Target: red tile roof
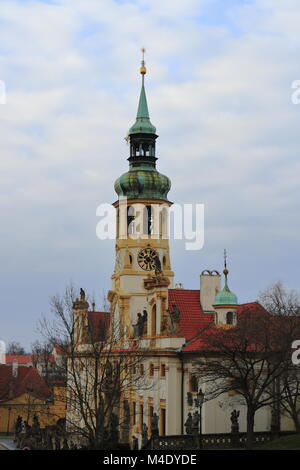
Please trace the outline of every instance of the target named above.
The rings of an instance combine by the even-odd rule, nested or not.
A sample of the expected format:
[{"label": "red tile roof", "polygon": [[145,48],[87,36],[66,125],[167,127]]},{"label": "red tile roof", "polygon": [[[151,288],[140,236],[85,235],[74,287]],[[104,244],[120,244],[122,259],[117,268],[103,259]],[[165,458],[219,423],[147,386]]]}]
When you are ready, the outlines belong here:
[{"label": "red tile roof", "polygon": [[[184,352],[197,352],[205,347],[201,332],[214,323],[214,313],[208,314],[203,312],[200,302],[200,290],[173,289],[169,289],[169,303],[168,307],[170,311],[173,311],[173,303],[177,306],[180,311],[180,330],[186,340],[186,346],[182,347]],[[257,302],[252,302],[250,303],[242,304],[237,307],[237,313],[238,317],[246,314],[253,313],[260,315],[269,313]]]},{"label": "red tile roof", "polygon": [[173,311],[173,303],[177,306],[180,311],[180,329],[184,337],[189,341],[196,336],[205,327],[214,321],[214,314],[207,314],[203,312],[200,302],[200,290],[173,289],[169,289],[169,294],[168,307],[170,311]]},{"label": "red tile roof", "polygon": [[19,365],[20,364],[24,364],[22,365],[29,364],[33,364],[33,359],[31,354],[22,355],[6,354],[6,364],[12,364],[13,361],[17,361]]},{"label": "red tile roof", "polygon": [[104,340],[109,327],[110,321],[110,313],[106,312],[101,312],[89,311],[88,314],[88,321],[89,327],[93,332],[93,340],[95,341],[99,341]]},{"label": "red tile roof", "polygon": [[0,365],[0,402],[10,400],[19,396],[29,391],[34,396],[43,400],[45,400],[51,396],[50,390],[43,379],[39,374],[35,367],[18,366],[18,373],[17,377],[13,377],[12,366],[4,365]]}]

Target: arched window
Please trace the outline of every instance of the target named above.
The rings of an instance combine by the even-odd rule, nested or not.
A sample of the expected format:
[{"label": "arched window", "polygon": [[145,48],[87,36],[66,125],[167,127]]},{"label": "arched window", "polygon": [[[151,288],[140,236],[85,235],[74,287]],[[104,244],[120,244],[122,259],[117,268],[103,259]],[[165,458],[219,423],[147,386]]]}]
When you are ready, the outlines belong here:
[{"label": "arched window", "polygon": [[134,234],[134,224],[135,214],[135,210],[133,206],[128,206],[127,211],[127,231],[128,235],[130,235]]},{"label": "arched window", "polygon": [[151,206],[148,205],[144,207],[143,214],[143,233],[147,235],[151,235],[153,226],[153,221],[152,210]]},{"label": "arched window", "polygon": [[226,324],[231,325],[233,324],[234,316],[233,312],[227,312],[226,319]]}]

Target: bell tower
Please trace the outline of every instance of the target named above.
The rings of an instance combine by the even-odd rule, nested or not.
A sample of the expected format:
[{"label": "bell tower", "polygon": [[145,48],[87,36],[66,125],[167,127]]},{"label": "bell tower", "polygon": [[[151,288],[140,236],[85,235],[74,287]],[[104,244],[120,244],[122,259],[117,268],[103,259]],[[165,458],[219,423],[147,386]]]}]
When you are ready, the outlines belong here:
[{"label": "bell tower", "polygon": [[[129,146],[129,170],[117,179],[114,186],[119,199],[113,204],[116,209],[116,227],[115,268],[112,277],[112,291],[119,317],[120,323],[133,333],[133,328],[144,311],[144,319],[147,311],[149,320],[150,316],[149,299],[151,288],[147,282],[154,274],[159,274],[164,280],[164,290],[168,285],[172,286],[174,274],[171,269],[169,250],[169,208],[172,204],[167,198],[171,183],[168,177],[158,172],[156,168],[156,141],[158,137],[155,127],[150,120],[145,89],[145,80],[146,70],[144,58],[144,49],[142,49],[143,55],[140,71],[142,81],[137,113],[135,122],[130,128],[126,139]],[[155,334],[159,332],[159,327],[155,328],[149,324],[143,331]],[[160,322],[160,308],[156,305],[156,316],[158,326]]]}]

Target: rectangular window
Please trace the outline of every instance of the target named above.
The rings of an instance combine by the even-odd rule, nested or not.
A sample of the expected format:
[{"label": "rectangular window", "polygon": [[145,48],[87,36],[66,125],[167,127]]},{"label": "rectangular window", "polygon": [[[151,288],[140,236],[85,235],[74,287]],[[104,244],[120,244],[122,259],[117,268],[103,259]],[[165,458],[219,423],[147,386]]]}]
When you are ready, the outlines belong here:
[{"label": "rectangular window", "polygon": [[161,364],[161,377],[164,378],[166,377],[166,366],[165,364]]}]

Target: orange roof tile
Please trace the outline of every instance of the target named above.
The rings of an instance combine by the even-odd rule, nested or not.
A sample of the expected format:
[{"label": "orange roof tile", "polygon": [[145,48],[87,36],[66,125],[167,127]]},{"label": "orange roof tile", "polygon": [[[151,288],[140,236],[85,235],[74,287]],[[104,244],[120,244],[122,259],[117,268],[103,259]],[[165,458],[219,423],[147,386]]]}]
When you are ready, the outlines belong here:
[{"label": "orange roof tile", "polygon": [[13,361],[17,361],[19,365],[20,364],[31,364],[33,363],[33,359],[31,354],[19,355],[10,354],[6,354],[6,364],[12,364]]},{"label": "orange roof tile", "polygon": [[177,306],[180,311],[180,329],[184,337],[189,341],[196,336],[205,327],[214,321],[214,314],[208,314],[203,312],[200,302],[200,290],[174,289],[169,289],[169,294],[168,307],[170,311],[173,311],[173,303]]},{"label": "orange roof tile", "polygon": [[43,378],[39,374],[35,367],[18,366],[18,372],[17,377],[13,377],[13,367],[8,365],[0,365],[0,402],[6,401],[18,397],[24,393],[30,391],[31,394],[38,398],[44,400],[50,397],[51,393]]},{"label": "orange roof tile", "polygon": [[[204,348],[205,346],[201,333],[210,326],[214,324],[214,313],[204,313],[201,306],[200,299],[200,290],[174,289],[169,289],[169,303],[168,307],[170,311],[173,311],[173,303],[177,306],[180,311],[180,329],[182,334],[186,340],[186,346],[182,347],[184,352],[195,352]],[[260,315],[264,314],[268,315],[268,312],[257,302],[252,302],[237,306],[237,313],[238,317],[246,314],[253,313]]]}]

